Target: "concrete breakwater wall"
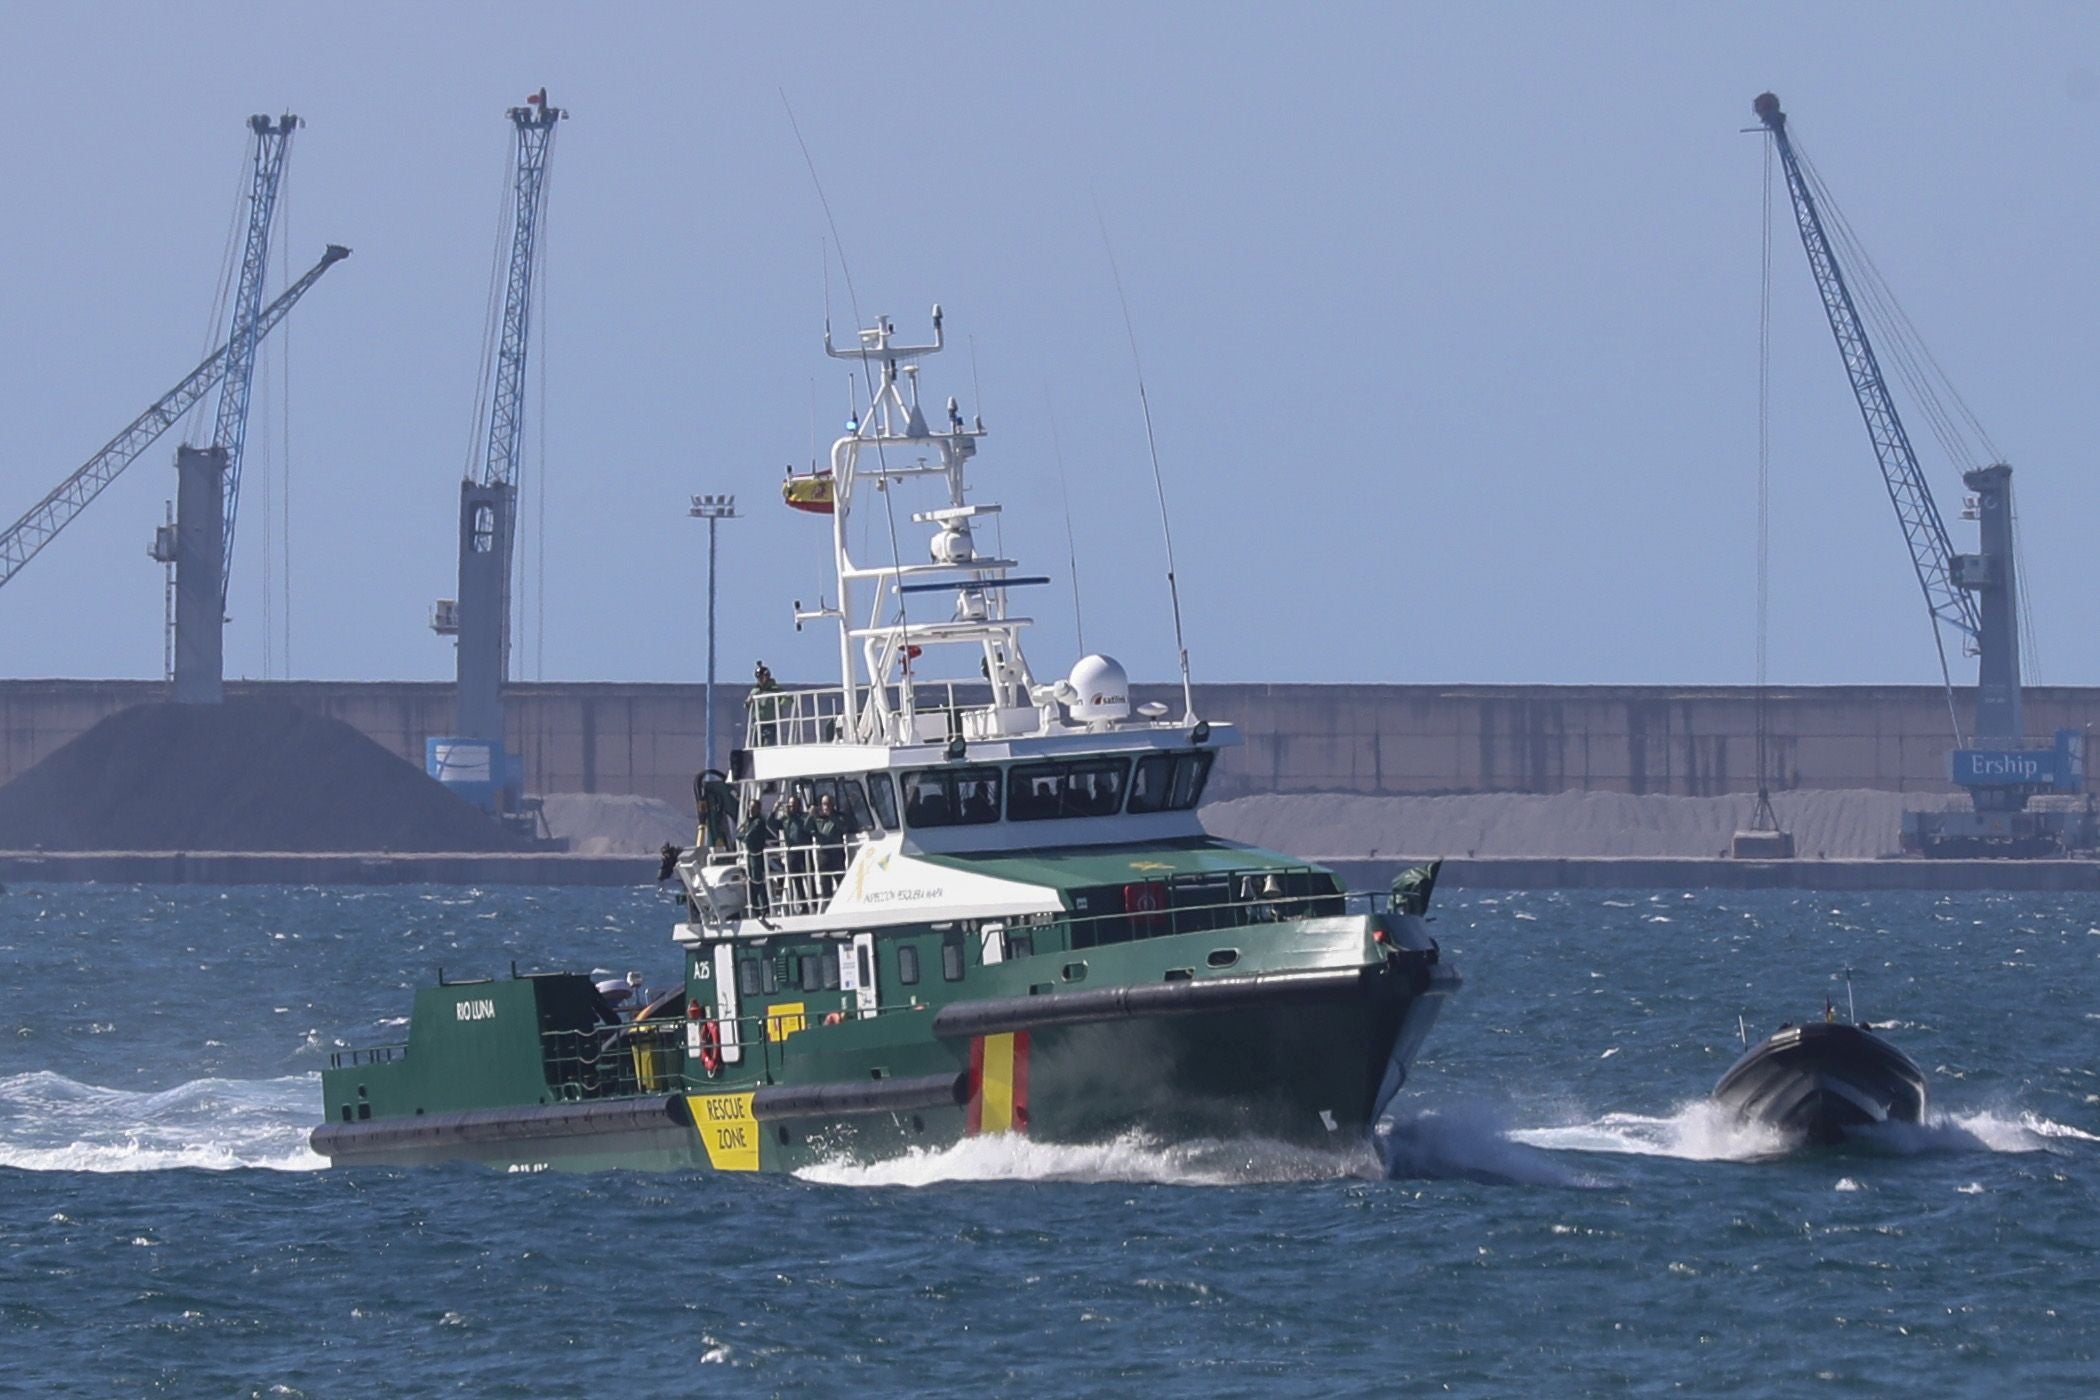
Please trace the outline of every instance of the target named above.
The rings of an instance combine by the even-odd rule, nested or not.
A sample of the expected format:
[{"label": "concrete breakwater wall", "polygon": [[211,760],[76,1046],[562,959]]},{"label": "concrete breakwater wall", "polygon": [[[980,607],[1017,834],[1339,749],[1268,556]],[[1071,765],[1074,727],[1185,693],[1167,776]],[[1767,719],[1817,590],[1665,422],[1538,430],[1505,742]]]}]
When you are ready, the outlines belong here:
[{"label": "concrete breakwater wall", "polygon": [[[1755,789],[1755,699],[1748,687],[1707,687],[1222,684],[1197,687],[1198,712],[1239,725],[1248,741],[1221,766],[1211,796],[1306,792],[1381,794],[1600,792],[1712,796]],[[512,747],[523,754],[531,791],[633,794],[685,804],[703,753],[704,686],[679,684],[537,683],[508,690]],[[1848,788],[1947,793],[1948,717],[1943,693],[1933,687],[1775,687],[1770,700],[1773,763],[1782,788]],[[236,682],[228,694],[266,694],[344,721],[420,767],[424,738],[452,728],[453,687],[441,682]],[[0,680],[0,782],[6,782],[117,709],[164,696],[164,685],[137,681]],[[2026,717],[2032,734],[2100,725],[2100,688],[2062,687],[2030,690]],[[718,756],[737,742],[745,688],[717,689]],[[1141,684],[1136,697],[1180,704],[1175,688]]]}]

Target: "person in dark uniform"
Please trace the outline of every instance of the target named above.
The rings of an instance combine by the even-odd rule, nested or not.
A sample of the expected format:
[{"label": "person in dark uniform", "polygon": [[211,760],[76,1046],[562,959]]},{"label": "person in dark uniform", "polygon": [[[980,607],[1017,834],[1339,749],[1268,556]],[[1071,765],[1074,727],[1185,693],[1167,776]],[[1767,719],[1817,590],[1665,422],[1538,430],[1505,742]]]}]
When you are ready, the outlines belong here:
[{"label": "person in dark uniform", "polygon": [[770,746],[783,742],[781,715],[784,702],[780,694],[781,688],[764,662],[760,660],[755,666],[752,700],[758,722],[757,741],[760,746]]},{"label": "person in dark uniform", "polygon": [[782,850],[787,879],[787,913],[802,912],[802,906],[809,898],[808,879],[811,873],[809,844],[811,840],[810,819],[803,809],[800,797],[791,791],[778,803],[772,818],[775,837]]},{"label": "person in dark uniform", "polygon": [[820,898],[827,899],[836,891],[845,870],[847,842],[859,831],[852,817],[838,809],[832,795],[827,793],[818,798],[816,810],[808,823],[810,838],[815,844]]},{"label": "person in dark uniform", "polygon": [[748,901],[753,913],[761,917],[768,913],[766,850],[772,844],[775,834],[773,823],[766,817],[759,802],[754,799],[747,805],[744,822],[737,833],[744,849],[748,888]]}]

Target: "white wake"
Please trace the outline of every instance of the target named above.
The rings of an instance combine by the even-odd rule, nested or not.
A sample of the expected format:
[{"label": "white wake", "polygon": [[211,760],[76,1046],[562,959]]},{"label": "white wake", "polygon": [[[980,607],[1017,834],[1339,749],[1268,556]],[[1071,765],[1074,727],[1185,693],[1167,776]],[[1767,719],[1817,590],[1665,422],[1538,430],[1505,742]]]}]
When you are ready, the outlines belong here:
[{"label": "white wake", "polygon": [[0,1166],[39,1171],[134,1172],[181,1168],[311,1170],[327,1164],[307,1146],[307,1135],[318,1120],[320,1098],[317,1074],[267,1080],[199,1079],[156,1092],[127,1091],[82,1083],[48,1071],[0,1077]]},{"label": "white wake", "polygon": [[900,1156],[872,1163],[842,1162],[815,1164],[794,1173],[800,1180],[855,1187],[920,1187],[951,1182],[1030,1181],[1218,1186],[1380,1177],[1380,1164],[1368,1147],[1325,1150],[1255,1139],[1233,1141],[1213,1140],[1166,1144],[1132,1132],[1099,1144],[1048,1144],[1010,1133],[967,1138],[944,1148],[914,1149]]},{"label": "white wake", "polygon": [[[1776,1129],[1742,1120],[1708,1100],[1697,1099],[1662,1117],[1614,1112],[1586,1122],[1518,1130],[1508,1135],[1515,1141],[1551,1151],[1671,1157],[1699,1161],[1746,1161],[1783,1155],[1801,1146]],[[2062,1142],[2100,1142],[2100,1136],[2029,1112],[2004,1113],[1987,1111],[1934,1114],[1923,1124],[1891,1123],[1849,1134],[1847,1145],[1899,1155],[1988,1152],[2017,1153],[2057,1150]]]}]

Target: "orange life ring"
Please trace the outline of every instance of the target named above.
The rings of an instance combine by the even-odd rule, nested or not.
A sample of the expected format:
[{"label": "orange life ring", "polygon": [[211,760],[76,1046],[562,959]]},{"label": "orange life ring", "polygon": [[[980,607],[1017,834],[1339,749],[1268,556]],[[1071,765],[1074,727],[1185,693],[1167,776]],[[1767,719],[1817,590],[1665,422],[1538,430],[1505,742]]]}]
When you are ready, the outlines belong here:
[{"label": "orange life ring", "polygon": [[703,1070],[710,1079],[716,1078],[720,1072],[722,1064],[719,1030],[716,1022],[710,1018],[699,1022],[700,1051],[698,1056]]}]

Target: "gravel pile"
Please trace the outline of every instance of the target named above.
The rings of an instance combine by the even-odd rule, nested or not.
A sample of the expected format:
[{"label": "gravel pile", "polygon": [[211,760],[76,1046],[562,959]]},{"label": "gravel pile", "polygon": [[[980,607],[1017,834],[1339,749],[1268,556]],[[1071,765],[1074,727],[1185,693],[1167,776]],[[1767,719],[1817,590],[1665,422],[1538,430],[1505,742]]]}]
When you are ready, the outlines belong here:
[{"label": "gravel pile", "polygon": [[0,849],[33,850],[497,852],[530,847],[413,766],[343,722],[320,716],[280,701],[244,698],[214,706],[142,705],[113,714],[0,789]]},{"label": "gravel pile", "polygon": [[550,835],[566,840],[570,852],[597,855],[656,854],[665,842],[688,847],[694,844],[697,824],[689,803],[685,808],[659,799],[632,795],[563,793],[544,796],[543,815]]}]

